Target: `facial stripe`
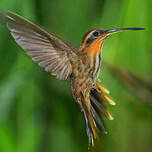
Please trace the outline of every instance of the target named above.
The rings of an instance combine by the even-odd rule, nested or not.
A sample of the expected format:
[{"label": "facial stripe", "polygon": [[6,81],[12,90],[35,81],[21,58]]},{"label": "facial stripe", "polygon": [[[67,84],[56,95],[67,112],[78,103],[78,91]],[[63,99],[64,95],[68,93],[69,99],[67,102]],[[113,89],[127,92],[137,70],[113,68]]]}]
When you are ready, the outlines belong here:
[{"label": "facial stripe", "polygon": [[84,39],[83,42],[82,48],[84,48],[85,45],[86,47],[87,41],[92,35],[92,33],[96,31],[95,29],[91,31],[88,32],[91,32],[87,34]]},{"label": "facial stripe", "polygon": [[86,43],[88,39],[89,38],[93,35],[91,34],[96,30],[91,31],[86,37],[85,36],[84,43]]}]

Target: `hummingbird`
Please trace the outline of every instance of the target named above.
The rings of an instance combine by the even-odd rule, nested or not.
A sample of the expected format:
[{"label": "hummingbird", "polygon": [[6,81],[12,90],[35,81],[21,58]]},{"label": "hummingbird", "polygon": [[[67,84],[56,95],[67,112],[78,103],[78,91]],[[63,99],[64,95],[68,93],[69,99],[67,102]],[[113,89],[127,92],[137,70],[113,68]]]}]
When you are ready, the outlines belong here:
[{"label": "hummingbird", "polygon": [[98,81],[98,77],[102,60],[101,53],[102,55],[102,46],[105,39],[111,35],[122,31],[135,30],[144,30],[144,28],[138,28],[134,27],[128,28],[119,28],[115,29],[107,30],[96,28],[90,30],[83,36],[82,43],[79,49],[74,48],[70,44],[66,43],[59,38],[53,34],[48,32],[24,18],[12,12],[9,11],[0,13],[0,21],[5,23],[11,34],[14,39],[19,46],[25,50],[26,54],[31,57],[33,61],[37,63],[41,67],[43,67],[46,71],[50,73],[58,79],[63,80],[71,79],[71,88],[73,97],[80,107],[81,110],[84,115],[84,117],[86,124],[86,129],[89,141],[89,145],[94,146],[94,142],[97,137],[97,131],[100,130],[106,133],[106,132],[102,118],[106,117],[110,120],[114,120],[111,114],[104,104],[108,103],[115,106],[115,102],[109,97],[109,91]]}]

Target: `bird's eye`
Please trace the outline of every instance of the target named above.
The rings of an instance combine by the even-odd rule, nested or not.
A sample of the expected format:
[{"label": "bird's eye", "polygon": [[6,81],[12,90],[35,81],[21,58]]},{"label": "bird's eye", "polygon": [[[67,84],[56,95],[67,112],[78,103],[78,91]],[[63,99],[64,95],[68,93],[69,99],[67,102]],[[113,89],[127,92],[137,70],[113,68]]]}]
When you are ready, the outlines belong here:
[{"label": "bird's eye", "polygon": [[95,31],[94,33],[93,31],[93,36],[96,37],[97,37],[101,34],[97,31]]}]

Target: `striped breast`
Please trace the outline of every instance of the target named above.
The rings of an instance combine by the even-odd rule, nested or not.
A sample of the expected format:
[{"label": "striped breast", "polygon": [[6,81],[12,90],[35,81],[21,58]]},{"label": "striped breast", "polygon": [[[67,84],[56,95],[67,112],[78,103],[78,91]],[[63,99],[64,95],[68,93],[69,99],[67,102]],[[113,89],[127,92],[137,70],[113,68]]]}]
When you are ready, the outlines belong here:
[{"label": "striped breast", "polygon": [[[90,77],[93,81],[94,82],[95,82],[98,76],[100,70],[101,60],[101,54],[102,53],[98,52],[94,54],[88,55],[87,52],[84,52],[84,54],[81,54],[81,57],[79,56],[81,62],[77,62],[77,64],[75,68],[75,70],[73,70],[73,75],[74,74],[77,78],[78,76],[80,80],[81,76],[83,79],[86,79],[86,77],[89,77],[90,80]],[[76,72],[74,72],[75,71],[76,69]],[[77,72],[77,76],[76,74]]]},{"label": "striped breast", "polygon": [[92,70],[92,77],[95,82],[97,78],[100,70],[101,60],[101,55],[102,54],[98,53],[94,56],[93,62],[92,60],[93,63],[91,64],[93,65]]},{"label": "striped breast", "polygon": [[89,74],[93,80],[94,81],[96,81],[96,79],[98,76],[100,68],[101,62],[101,44],[93,43],[95,44],[91,44],[93,45],[87,48],[86,48],[85,52],[86,50],[87,57],[89,61],[89,66],[90,70]]}]

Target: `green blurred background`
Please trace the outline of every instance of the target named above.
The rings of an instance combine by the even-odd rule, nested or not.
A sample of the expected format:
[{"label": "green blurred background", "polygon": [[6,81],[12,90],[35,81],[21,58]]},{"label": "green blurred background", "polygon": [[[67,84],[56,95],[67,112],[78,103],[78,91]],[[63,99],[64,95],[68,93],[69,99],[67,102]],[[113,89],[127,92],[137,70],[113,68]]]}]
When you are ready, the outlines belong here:
[{"label": "green blurred background", "polygon": [[[5,27],[0,25],[0,117],[0,152],[88,152],[88,141],[85,128],[85,122],[83,116],[78,106],[72,97],[70,87],[70,81],[59,81],[46,72],[31,61],[16,44]],[[152,25],[152,20],[151,16],[152,12],[152,0],[90,0],[76,0],[78,1],[67,0],[0,0],[0,10],[10,10],[24,16],[45,29],[58,35],[72,44],[77,47],[81,45],[81,41],[83,34],[92,28],[98,27],[108,29],[123,27],[145,27],[146,31],[134,31],[126,32],[114,35],[106,40],[103,47],[103,59],[104,61],[122,69],[130,71],[139,76],[146,78],[151,77],[152,73],[152,64],[151,60],[152,54]],[[122,84],[107,70],[103,64],[99,77],[105,87],[109,89],[114,100],[118,105],[109,107],[115,119],[113,121],[105,120],[108,135],[99,134],[100,138],[95,148],[89,151],[100,152],[152,152],[152,114],[151,105],[134,96],[134,93],[130,94]]]}]

